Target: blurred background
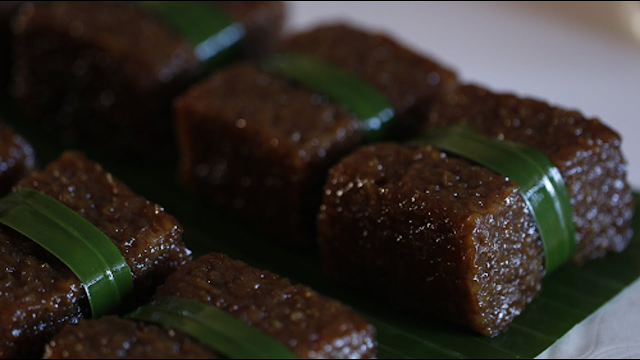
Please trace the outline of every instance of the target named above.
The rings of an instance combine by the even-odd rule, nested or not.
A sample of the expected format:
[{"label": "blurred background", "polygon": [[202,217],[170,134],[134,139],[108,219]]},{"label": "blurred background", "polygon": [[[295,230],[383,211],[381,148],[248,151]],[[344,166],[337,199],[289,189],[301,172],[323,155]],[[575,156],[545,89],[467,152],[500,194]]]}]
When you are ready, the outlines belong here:
[{"label": "blurred background", "polygon": [[292,2],[289,6],[291,18],[289,30],[294,31],[320,23],[340,20],[353,22],[370,29],[383,31],[392,35],[414,49],[434,57],[456,69],[463,81],[478,83],[498,91],[506,91],[539,98],[564,107],[579,109],[585,115],[599,118],[623,135],[623,149],[630,163],[630,181],[636,188],[640,187],[640,141],[633,138],[640,135],[640,2],[441,2]]}]

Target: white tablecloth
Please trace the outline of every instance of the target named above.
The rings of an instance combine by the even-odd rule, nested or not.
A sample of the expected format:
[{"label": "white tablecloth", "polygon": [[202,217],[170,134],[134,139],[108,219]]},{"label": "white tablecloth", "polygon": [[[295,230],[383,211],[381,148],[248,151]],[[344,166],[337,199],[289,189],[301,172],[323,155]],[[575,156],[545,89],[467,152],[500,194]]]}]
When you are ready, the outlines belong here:
[{"label": "white tablecloth", "polygon": [[[385,31],[415,50],[432,56],[455,69],[464,81],[478,83],[498,91],[507,91],[543,99],[564,107],[575,108],[589,116],[597,116],[624,135],[623,149],[629,161],[629,178],[635,188],[640,188],[640,141],[633,136],[640,136],[640,2],[584,3],[496,3],[474,2],[437,3],[427,2],[289,2],[289,31],[301,30],[324,22],[348,21],[368,29]],[[640,358],[640,280],[636,282],[578,325],[542,354],[540,358],[592,358],[597,357]]]}]

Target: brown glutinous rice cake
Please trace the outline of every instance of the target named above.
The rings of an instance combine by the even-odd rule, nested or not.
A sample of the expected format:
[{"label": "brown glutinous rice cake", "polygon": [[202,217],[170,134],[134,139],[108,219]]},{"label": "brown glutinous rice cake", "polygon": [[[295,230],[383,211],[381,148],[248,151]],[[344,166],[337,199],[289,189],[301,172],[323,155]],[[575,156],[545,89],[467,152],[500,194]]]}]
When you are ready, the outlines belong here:
[{"label": "brown glutinous rice cake", "polygon": [[[65,152],[43,171],[34,173],[16,184],[17,189],[32,188],[56,199],[91,223],[108,236],[122,253],[132,271],[136,295],[140,299],[146,299],[165,278],[190,258],[190,252],[181,241],[182,229],[178,222],[159,205],[154,204],[137,195],[101,167],[78,152]],[[34,242],[5,226],[0,226],[0,267],[5,269],[0,275],[0,357],[40,356],[45,342],[66,323],[74,323],[80,318],[90,315],[86,293],[81,283],[68,267]]]},{"label": "brown glutinous rice cake", "polygon": [[[535,223],[515,183],[507,178],[472,162],[428,146],[388,144],[362,147],[330,170],[319,217],[319,242],[326,270],[332,278],[343,285],[358,288],[412,312],[434,314],[486,335],[494,335],[506,329],[539,292],[544,274],[544,253]],[[588,119],[577,112],[560,109],[539,101],[505,94],[495,94],[474,86],[462,86],[450,96],[439,100],[433,105],[424,130],[463,123],[486,135],[523,143],[544,153],[561,172],[570,196],[576,233],[576,251],[571,261],[577,263],[624,249],[631,239],[632,196],[626,177],[626,163],[621,152],[619,135],[596,119]]]},{"label": "brown glutinous rice cake", "polygon": [[[17,16],[14,28],[15,58],[16,64],[12,82],[12,92],[16,96],[21,109],[36,123],[49,128],[66,146],[80,146],[94,150],[109,151],[125,160],[146,162],[161,159],[175,151],[171,122],[171,100],[190,84],[205,75],[206,66],[194,55],[194,45],[187,42],[174,27],[141,5],[124,2],[56,2],[25,4]],[[220,8],[245,27],[246,35],[241,45],[245,55],[238,60],[258,59],[270,52],[274,46],[283,23],[284,5],[280,2],[220,2],[207,5],[213,12]]]},{"label": "brown glutinous rice cake", "polygon": [[[296,356],[302,358],[373,358],[376,350],[375,329],[350,309],[336,301],[321,296],[306,286],[292,284],[286,279],[269,272],[260,270],[222,254],[211,253],[185,265],[167,279],[166,283],[158,288],[155,297],[174,296],[196,300],[219,308],[248,324],[259,329],[291,349]],[[109,317],[96,320],[81,320],[78,325],[69,325],[48,344],[44,358],[191,358],[216,358],[220,355],[181,332],[153,324]]]},{"label": "brown glutinous rice cake", "polygon": [[[205,197],[222,207],[231,209],[259,232],[281,242],[297,246],[313,243],[315,236],[315,219],[320,200],[321,188],[329,167],[363,143],[366,135],[363,125],[340,104],[329,101],[326,97],[281,76],[269,73],[254,65],[236,65],[221,71],[192,87],[176,101],[176,127],[181,158],[180,169],[182,182],[195,193]],[[455,74],[437,63],[407,49],[384,35],[367,32],[343,25],[327,25],[296,35],[285,41],[280,51],[311,55],[334,66],[352,73],[388,98],[397,115],[393,132],[408,137],[416,126],[419,112],[438,95],[450,91],[456,82]]]}]

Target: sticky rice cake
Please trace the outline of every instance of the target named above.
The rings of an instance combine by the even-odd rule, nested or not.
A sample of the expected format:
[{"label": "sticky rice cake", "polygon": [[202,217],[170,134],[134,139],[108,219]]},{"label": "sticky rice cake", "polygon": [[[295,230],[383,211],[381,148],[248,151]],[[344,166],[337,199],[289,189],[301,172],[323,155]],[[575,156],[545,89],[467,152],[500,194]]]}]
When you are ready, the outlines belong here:
[{"label": "sticky rice cake", "polygon": [[[286,244],[309,245],[315,239],[315,219],[320,201],[321,188],[329,167],[365,141],[363,125],[342,107],[310,89],[298,85],[278,75],[270,74],[253,65],[238,65],[219,72],[191,88],[176,101],[176,127],[181,158],[180,169],[182,182],[195,193],[204,196],[225,209],[232,209],[261,233]],[[395,133],[403,133],[402,129],[415,128],[416,114],[438,94],[449,91],[456,82],[454,73],[433,61],[409,50],[384,35],[369,33],[342,25],[330,25],[296,35],[286,41],[281,51],[311,54],[333,65],[352,73],[388,97],[397,114]]]},{"label": "sticky rice cake", "polygon": [[[176,296],[195,300],[218,307],[250,325],[259,329],[291,349],[298,358],[371,358],[375,356],[375,329],[351,310],[338,302],[321,296],[306,286],[291,284],[288,280],[267,271],[262,271],[222,254],[210,253],[184,266],[167,279],[166,283],[158,288],[155,297]],[[106,358],[203,357],[216,358],[220,355],[179,332],[153,325],[135,321],[112,318],[82,321],[77,325],[69,325],[48,344],[44,358]]]},{"label": "sticky rice cake", "polygon": [[319,244],[325,268],[331,278],[345,286],[357,289],[420,314],[434,314],[447,320],[459,323],[485,335],[492,335],[506,328],[539,291],[544,272],[543,253],[534,223],[514,183],[487,169],[428,147],[412,148],[397,144],[386,143],[361,148],[342,160],[330,170],[318,221]]},{"label": "sticky rice cake", "polygon": [[[66,145],[90,147],[94,149],[109,151],[127,160],[142,159],[146,161],[159,159],[175,150],[171,122],[171,100],[188,85],[204,75],[205,67],[195,56],[193,45],[189,43],[167,23],[142,7],[123,2],[46,2],[25,5],[19,13],[14,30],[16,68],[12,79],[12,90],[25,114],[54,131]],[[279,2],[221,2],[217,5],[246,27],[246,54],[259,58],[271,50],[282,25],[284,14],[283,4]]]},{"label": "sticky rice cake", "polygon": [[[485,335],[494,335],[506,328],[540,290],[544,269],[544,253],[534,222],[515,184],[508,179],[471,162],[430,148],[395,144],[385,144],[360,149],[330,170],[319,217],[319,242],[326,269],[332,278],[345,285],[359,288],[416,312],[433,314],[462,324]],[[626,163],[621,153],[619,135],[596,119],[587,119],[577,112],[564,110],[535,100],[518,98],[512,95],[496,95],[475,86],[462,86],[451,97],[434,103],[425,129],[464,123],[488,135],[524,143],[541,151],[558,167],[566,182],[573,209],[577,249],[571,261],[577,263],[625,248],[631,237],[632,196],[626,177]]]},{"label": "sticky rice cake", "polygon": [[452,95],[435,103],[425,124],[425,130],[453,124],[466,124],[488,136],[496,136],[532,147],[544,153],[560,171],[566,184],[574,212],[573,217],[576,228],[576,252],[571,261],[577,263],[604,255],[610,251],[622,251],[628,244],[632,235],[631,222],[633,213],[632,192],[627,180],[627,162],[621,150],[621,136],[599,120],[588,118],[576,111],[559,108],[535,99],[520,98],[512,94],[497,94],[473,85],[459,87]]},{"label": "sticky rice cake", "polygon": [[[191,257],[181,240],[182,229],[178,222],[160,206],[152,203],[135,194],[125,185],[103,170],[101,166],[86,159],[82,154],[75,152],[66,152],[43,171],[34,173],[17,184],[17,188],[32,188],[55,198],[94,225],[109,237],[122,253],[132,271],[136,295],[141,299],[146,299],[167,276]],[[45,342],[66,323],[74,322],[90,313],[85,291],[77,277],[61,262],[32,241],[4,226],[0,226],[0,266],[6,270],[0,274],[0,357],[40,356]]]}]

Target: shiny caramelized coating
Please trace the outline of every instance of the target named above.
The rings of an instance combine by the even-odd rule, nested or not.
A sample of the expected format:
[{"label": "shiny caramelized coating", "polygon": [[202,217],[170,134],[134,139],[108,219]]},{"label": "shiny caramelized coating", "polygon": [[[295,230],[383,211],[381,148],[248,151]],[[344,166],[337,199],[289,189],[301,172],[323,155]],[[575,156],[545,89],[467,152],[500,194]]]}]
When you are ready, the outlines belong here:
[{"label": "shiny caramelized coating", "polygon": [[417,125],[424,117],[421,111],[437,96],[451,91],[457,82],[455,73],[429,58],[416,53],[383,34],[366,32],[344,24],[333,24],[319,27],[293,36],[285,41],[282,50],[313,55],[354,74],[383,93],[389,100],[398,114],[396,136],[403,137],[411,136]]},{"label": "shiny caramelized coating", "polygon": [[48,165],[44,171],[35,173],[18,183],[16,188],[31,188],[55,198],[90,222],[111,239],[125,257],[132,271],[137,292],[149,293],[178,267],[190,259],[190,252],[181,240],[183,230],[175,218],[165,212],[163,208],[135,194],[123,183],[104,170],[101,165],[91,161],[79,152],[67,151],[62,154],[59,159]]},{"label": "shiny caramelized coating", "polygon": [[83,288],[75,276],[66,266],[35,243],[23,237],[14,231],[1,225],[0,230],[0,267],[4,269],[0,274],[0,358],[33,357],[40,356],[45,342],[66,323],[75,322],[82,312],[89,310]]},{"label": "shiny caramelized coating", "polygon": [[[191,253],[184,246],[181,239],[182,229],[175,219],[158,206],[136,195],[125,185],[103,170],[101,166],[86,159],[82,154],[75,152],[66,152],[42,172],[34,173],[17,184],[16,188],[33,188],[57,199],[105,233],[123,254],[133,273],[136,294],[142,299],[150,295],[154,288],[179,266],[189,259]],[[79,280],[60,262],[30,240],[4,227],[0,227],[0,267],[7,269],[0,276],[0,357],[13,357],[23,355],[40,355],[45,341],[66,323],[73,322],[89,313],[86,295]]]},{"label": "shiny caramelized coating", "polygon": [[[348,308],[334,300],[322,297],[306,286],[292,284],[287,280],[269,272],[255,269],[240,261],[231,259],[223,254],[211,253],[179,268],[156,292],[156,297],[175,296],[193,299],[218,307],[250,325],[259,329],[286,345],[300,358],[370,358],[375,356],[375,329]],[[177,332],[161,329],[154,325],[142,325],[133,321],[102,318],[68,326],[48,344],[45,357],[84,358],[99,357],[130,358],[141,357],[146,358],[179,357],[183,358],[205,354],[213,356],[204,345],[187,343],[187,339]],[[188,345],[184,352],[175,351]]]},{"label": "shiny caramelized coating", "polygon": [[29,174],[34,169],[35,163],[35,158],[33,149],[29,143],[23,138],[15,133],[8,127],[0,122],[0,197],[10,191],[12,186],[18,181]]},{"label": "shiny caramelized coating", "polygon": [[520,98],[510,94],[495,94],[485,89],[471,85],[461,87],[450,97],[437,102],[432,109],[426,128],[452,124],[465,123],[485,134],[523,143],[544,153],[561,172],[567,186],[574,212],[573,217],[576,228],[577,250],[572,260],[576,263],[605,255],[609,251],[622,251],[629,243],[632,235],[631,224],[633,207],[631,190],[627,180],[627,163],[621,151],[621,138],[617,133],[596,119],[588,119],[576,111],[565,110],[534,99]]},{"label": "shiny caramelized coating", "polygon": [[239,260],[234,260],[223,254],[210,253],[182,266],[178,271],[171,275],[163,285],[158,288],[155,297],[168,296],[176,296],[193,299],[218,307],[254,327],[258,328],[290,348],[299,358],[370,358],[375,356],[375,328],[350,309],[337,301],[322,296],[305,285],[294,285],[287,279],[272,273],[254,268]]},{"label": "shiny caramelized coating", "polygon": [[319,243],[326,270],[333,279],[346,286],[363,290],[372,295],[418,313],[434,314],[447,320],[454,321],[485,335],[493,335],[505,329],[540,290],[544,270],[542,246],[533,221],[516,185],[504,177],[460,158],[450,156],[430,147],[413,148],[388,143],[361,148],[338,163],[330,171],[319,216]]},{"label": "shiny caramelized coating", "polygon": [[54,339],[47,344],[43,358],[48,359],[105,359],[128,358],[132,359],[149,358],[178,358],[187,359],[191,358],[208,359],[219,358],[221,357],[188,336],[170,329],[151,324],[122,319],[112,316],[107,316],[97,320],[80,320],[77,325],[66,326]]},{"label": "shiny caramelized coating", "polygon": [[[173,140],[171,122],[171,100],[189,84],[204,74],[204,67],[195,57],[193,47],[169,26],[142,8],[123,2],[48,2],[35,5],[29,4],[21,9],[14,28],[16,66],[12,83],[13,91],[25,113],[55,130],[66,144],[78,145],[107,150],[134,159],[141,157],[146,160],[161,158],[173,150]],[[282,25],[283,5],[277,2],[261,4],[223,5],[243,23],[249,32],[247,45],[266,40],[250,52],[257,57],[275,40],[266,41],[267,37],[277,36]]]},{"label": "shiny caramelized coating", "polygon": [[[338,104],[329,103],[324,96],[248,65],[243,65],[225,69],[193,87],[175,102],[178,145],[181,152],[181,178],[183,183],[196,193],[204,195],[220,206],[235,209],[262,233],[283,242],[299,245],[309,244],[314,238],[315,219],[320,201],[321,187],[331,165],[361,144],[365,138],[362,125]],[[367,33],[344,26],[329,26],[295,36],[286,42],[284,50],[310,53],[354,73],[386,95],[395,107],[399,132],[415,127],[414,120],[425,117],[416,115],[436,94],[448,92],[455,82],[455,74],[431,61],[419,56],[381,35]],[[404,131],[402,137],[409,136],[412,132]]]},{"label": "shiny caramelized coating", "polygon": [[264,233],[291,244],[309,244],[313,239],[314,220],[320,198],[319,194],[326,172],[330,165],[359,144],[364,139],[361,125],[338,106],[332,104],[309,90],[297,87],[280,77],[265,73],[250,65],[236,65],[219,72],[191,89],[176,102],[176,126],[179,146],[181,150],[181,181],[194,192],[205,196],[225,208],[229,208],[246,217]]}]

